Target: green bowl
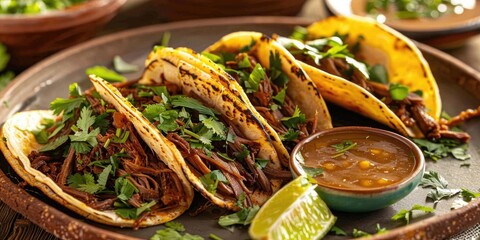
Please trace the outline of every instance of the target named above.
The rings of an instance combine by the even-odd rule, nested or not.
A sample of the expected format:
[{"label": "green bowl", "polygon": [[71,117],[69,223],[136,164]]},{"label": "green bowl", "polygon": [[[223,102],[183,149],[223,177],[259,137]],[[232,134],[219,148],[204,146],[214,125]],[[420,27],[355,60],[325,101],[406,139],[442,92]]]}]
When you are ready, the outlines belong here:
[{"label": "green bowl", "polygon": [[410,174],[397,183],[381,187],[369,188],[350,188],[322,185],[322,183],[318,183],[318,191],[323,199],[330,208],[337,211],[350,212],[367,212],[385,208],[407,196],[414,189],[415,189],[422,179],[425,168],[425,160],[421,150],[410,140],[398,134],[385,130],[367,127],[351,126],[346,127],[338,127],[318,132],[299,142],[292,152],[290,159],[290,168],[295,176],[303,175],[307,175],[302,166],[303,158],[301,151],[305,144],[319,137],[325,137],[338,135],[344,133],[358,133],[370,136],[375,135],[394,140],[395,144],[399,144],[405,146],[412,152],[415,163],[413,169]]}]

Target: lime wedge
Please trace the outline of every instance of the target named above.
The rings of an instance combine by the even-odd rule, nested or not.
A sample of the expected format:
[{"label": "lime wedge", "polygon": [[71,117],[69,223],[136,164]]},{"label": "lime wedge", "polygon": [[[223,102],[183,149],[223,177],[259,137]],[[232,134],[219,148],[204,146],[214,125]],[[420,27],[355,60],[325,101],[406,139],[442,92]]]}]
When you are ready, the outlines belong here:
[{"label": "lime wedge", "polygon": [[253,220],[249,229],[250,236],[254,239],[313,239],[318,239],[326,235],[335,222],[336,218],[315,190],[317,184],[312,184],[304,177],[300,176],[286,185],[271,197],[261,208]]}]

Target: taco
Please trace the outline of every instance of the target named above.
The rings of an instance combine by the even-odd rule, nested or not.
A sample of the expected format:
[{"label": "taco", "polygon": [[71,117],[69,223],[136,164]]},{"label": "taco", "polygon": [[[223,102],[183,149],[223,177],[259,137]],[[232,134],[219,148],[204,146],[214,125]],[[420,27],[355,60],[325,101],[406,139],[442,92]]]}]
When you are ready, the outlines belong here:
[{"label": "taco", "polygon": [[77,84],[71,84],[69,98],[57,98],[51,104],[51,111],[45,110],[19,112],[6,121],[0,133],[1,137],[0,148],[7,160],[15,171],[26,183],[39,189],[47,196],[69,209],[93,221],[114,226],[137,228],[161,224],[172,220],[179,216],[189,208],[194,196],[193,189],[180,167],[173,159],[173,155],[169,147],[158,143],[159,139],[143,126],[141,115],[137,115],[122,104],[111,98],[102,98],[102,88],[97,91],[91,89],[82,94]]},{"label": "taco", "polygon": [[330,115],[323,99],[315,85],[296,62],[292,55],[285,50],[282,46],[263,34],[255,32],[237,32],[226,35],[203,52],[204,57],[200,58],[205,64],[214,68],[213,63],[217,64],[215,72],[229,80],[229,86],[232,91],[238,92],[241,97],[250,107],[255,115],[262,122],[281,156],[282,162],[287,165],[289,153],[298,142],[317,131],[327,129],[332,127]]},{"label": "taco", "polygon": [[336,16],[314,23],[307,27],[305,34],[296,34],[298,40],[279,37],[273,37],[292,53],[315,83],[326,100],[380,122],[401,133],[406,136],[415,137],[441,138],[440,130],[437,123],[441,112],[441,102],[438,88],[428,64],[413,42],[394,30],[373,20],[357,17],[340,17]]},{"label": "taco", "polygon": [[138,109],[157,131],[166,137],[173,145],[172,150],[184,173],[196,189],[207,199],[221,207],[237,211],[242,207],[260,206],[287,181],[292,178],[291,172],[280,164],[277,154],[262,126],[243,101],[215,79],[214,75],[193,64],[183,61],[179,55],[179,51],[171,48],[157,48],[149,55],[145,72],[141,79],[127,83],[114,85],[118,90],[109,88],[104,81],[94,80],[96,86],[105,88],[113,95]]}]

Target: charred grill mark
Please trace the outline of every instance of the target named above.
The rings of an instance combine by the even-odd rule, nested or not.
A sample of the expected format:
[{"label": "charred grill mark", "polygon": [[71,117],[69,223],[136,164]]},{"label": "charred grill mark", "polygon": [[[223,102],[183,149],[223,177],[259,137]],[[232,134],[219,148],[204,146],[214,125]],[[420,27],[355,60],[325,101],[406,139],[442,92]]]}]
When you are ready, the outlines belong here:
[{"label": "charred grill mark", "polygon": [[361,93],[364,97],[364,98],[368,99],[369,97],[366,93],[362,92]]},{"label": "charred grill mark", "polygon": [[266,35],[262,35],[260,38],[260,41],[263,42],[269,43],[272,39]]},{"label": "charred grill mark", "polygon": [[174,63],[167,58],[162,58],[162,61],[166,62],[171,65],[174,66],[176,66]]}]

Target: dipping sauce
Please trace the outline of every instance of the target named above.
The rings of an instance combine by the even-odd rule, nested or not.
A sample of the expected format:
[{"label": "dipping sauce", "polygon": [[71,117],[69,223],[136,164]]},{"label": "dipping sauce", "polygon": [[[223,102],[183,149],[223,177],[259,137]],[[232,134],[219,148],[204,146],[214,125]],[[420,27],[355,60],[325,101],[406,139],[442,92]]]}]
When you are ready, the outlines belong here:
[{"label": "dipping sauce", "polygon": [[[423,16],[426,14],[418,13],[418,17],[413,18],[399,17],[399,13],[392,2],[388,2],[389,6],[387,9],[377,9],[377,14],[372,14],[367,11],[366,7],[369,1],[367,0],[351,0],[351,10],[353,14],[361,16],[370,16],[374,18],[379,22],[386,24],[401,31],[417,31],[428,30],[428,31],[452,28],[461,24],[467,24],[473,19],[477,18],[480,14],[480,0],[470,0],[452,1],[456,6],[449,5],[444,3],[440,4],[439,11],[432,11],[431,17]],[[418,12],[422,9],[417,5]],[[438,12],[438,16],[432,13]]]},{"label": "dipping sauce", "polygon": [[413,153],[407,145],[399,140],[385,136],[375,134],[365,135],[365,133],[351,132],[340,132],[334,135],[321,135],[304,144],[299,152],[303,157],[305,167],[323,169],[323,173],[314,177],[318,182],[319,185],[336,188],[359,189],[370,189],[384,187],[400,182],[409,177],[416,167]]}]

